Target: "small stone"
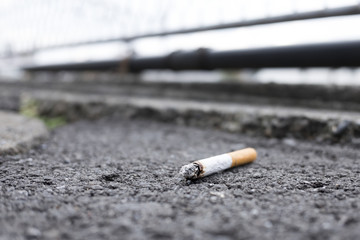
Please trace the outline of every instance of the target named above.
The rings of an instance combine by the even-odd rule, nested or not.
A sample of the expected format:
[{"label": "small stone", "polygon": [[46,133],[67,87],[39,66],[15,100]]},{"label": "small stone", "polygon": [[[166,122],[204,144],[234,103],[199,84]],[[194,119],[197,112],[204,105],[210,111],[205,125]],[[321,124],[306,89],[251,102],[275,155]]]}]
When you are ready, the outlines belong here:
[{"label": "small stone", "polygon": [[257,191],[254,189],[248,189],[247,188],[246,193],[251,194],[255,193]]},{"label": "small stone", "polygon": [[258,173],[253,174],[253,178],[261,178],[264,176],[262,174],[257,172]]},{"label": "small stone", "polygon": [[63,163],[67,164],[71,162],[71,161],[67,156],[63,156]]},{"label": "small stone", "polygon": [[270,229],[274,226],[273,225],[270,221],[266,221],[264,224],[264,227]]},{"label": "small stone", "polygon": [[29,227],[26,231],[26,236],[28,236],[30,238],[37,238],[41,236],[41,231],[38,229],[33,227]]},{"label": "small stone", "polygon": [[256,216],[260,213],[259,212],[257,209],[252,209],[251,211],[251,215]]},{"label": "small stone", "polygon": [[285,138],[283,141],[284,144],[292,147],[296,146],[297,144],[296,140],[288,138]]},{"label": "small stone", "polygon": [[346,133],[346,132],[350,125],[350,122],[348,121],[343,121],[338,124],[338,125],[333,127],[332,132],[335,137],[339,137],[345,133]]},{"label": "small stone", "polygon": [[89,187],[92,189],[95,190],[103,190],[103,187],[99,185],[94,185]]},{"label": "small stone", "polygon": [[233,195],[236,197],[241,197],[243,193],[242,190],[238,189],[236,189],[233,191]]},{"label": "small stone", "polygon": [[326,202],[322,200],[318,200],[320,201],[316,201],[314,204],[316,208],[323,208],[326,204]]},{"label": "small stone", "polygon": [[210,196],[210,202],[212,203],[216,203],[217,201],[217,197],[216,196],[212,196],[211,198]]},{"label": "small stone", "polygon": [[217,196],[221,198],[224,198],[225,197],[225,193],[223,192],[210,192],[211,195]]},{"label": "small stone", "polygon": [[336,196],[335,197],[339,200],[343,200],[347,197],[345,195],[340,193],[341,194],[336,194]]}]

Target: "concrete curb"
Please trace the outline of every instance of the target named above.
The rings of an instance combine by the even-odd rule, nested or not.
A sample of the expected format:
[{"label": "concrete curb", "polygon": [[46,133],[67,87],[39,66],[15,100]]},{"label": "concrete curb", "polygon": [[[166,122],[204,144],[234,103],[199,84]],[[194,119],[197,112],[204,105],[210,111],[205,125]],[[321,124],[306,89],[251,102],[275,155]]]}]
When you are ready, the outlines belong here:
[{"label": "concrete curb", "polygon": [[16,154],[25,151],[38,144],[44,139],[48,137],[48,131],[44,124],[39,120],[35,119],[31,119],[18,114],[0,111],[0,155],[11,154]]},{"label": "concrete curb", "polygon": [[210,127],[231,132],[237,132],[255,136],[262,136],[280,138],[292,138],[324,142],[352,142],[357,143],[360,139],[360,114],[356,112],[320,110],[301,108],[295,108],[265,105],[258,105],[192,101],[193,100],[179,100],[159,98],[120,97],[90,94],[78,94],[48,91],[39,91],[26,94],[25,98],[34,100],[37,104],[39,114],[52,117],[59,116],[64,116],[68,121],[72,121],[84,118],[93,119],[103,116],[117,113],[129,118],[150,118],[156,120],[206,128]]},{"label": "concrete curb", "polygon": [[49,81],[35,81],[7,83],[0,83],[0,87],[5,90],[0,92],[0,108],[12,110],[16,108],[16,99],[22,92],[37,91],[59,91],[71,93],[90,94],[121,96],[128,96],[158,98],[167,98],[185,100],[208,101],[230,103],[269,105],[278,105],[292,107],[314,108],[318,109],[360,111],[360,87],[356,86],[339,86],[305,85],[268,84],[246,83],[175,83],[153,82],[105,82],[107,83],[97,82],[76,81],[74,82],[57,82],[56,78]]}]

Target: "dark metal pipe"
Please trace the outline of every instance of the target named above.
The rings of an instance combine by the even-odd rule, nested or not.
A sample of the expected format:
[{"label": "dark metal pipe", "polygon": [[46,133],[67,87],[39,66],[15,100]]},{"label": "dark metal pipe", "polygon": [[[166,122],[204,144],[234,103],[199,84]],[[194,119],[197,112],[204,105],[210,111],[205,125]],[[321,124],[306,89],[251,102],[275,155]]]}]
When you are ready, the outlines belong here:
[{"label": "dark metal pipe", "polygon": [[34,66],[27,66],[22,69],[29,71],[56,71],[109,70],[118,70],[122,69],[131,72],[138,72],[149,69],[194,70],[228,69],[251,68],[272,68],[295,67],[356,67],[360,66],[360,41],[350,42],[329,43],[274,47],[216,52],[208,49],[199,49],[195,51],[177,51],[166,56],[152,57],[136,57],[124,60],[118,60],[65,64]]},{"label": "dark metal pipe", "polygon": [[360,41],[354,42],[330,43],[320,44],[302,45],[278,47],[270,48],[254,49],[219,52],[215,52],[209,55],[209,67],[224,68],[265,68],[300,67],[355,67],[360,66]]}]

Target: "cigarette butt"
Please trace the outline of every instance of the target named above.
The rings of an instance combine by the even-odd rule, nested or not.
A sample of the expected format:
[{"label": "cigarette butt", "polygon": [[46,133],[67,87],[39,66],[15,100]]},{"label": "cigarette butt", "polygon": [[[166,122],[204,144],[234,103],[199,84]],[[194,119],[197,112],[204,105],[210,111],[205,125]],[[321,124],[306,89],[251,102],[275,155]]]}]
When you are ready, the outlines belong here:
[{"label": "cigarette butt", "polygon": [[252,162],[256,159],[257,155],[255,149],[251,148],[247,148],[245,149],[239,150],[232,152],[219,155],[199,160],[187,165],[184,165],[180,170],[179,174],[187,179],[195,179],[210,175],[211,174],[231,168]]}]

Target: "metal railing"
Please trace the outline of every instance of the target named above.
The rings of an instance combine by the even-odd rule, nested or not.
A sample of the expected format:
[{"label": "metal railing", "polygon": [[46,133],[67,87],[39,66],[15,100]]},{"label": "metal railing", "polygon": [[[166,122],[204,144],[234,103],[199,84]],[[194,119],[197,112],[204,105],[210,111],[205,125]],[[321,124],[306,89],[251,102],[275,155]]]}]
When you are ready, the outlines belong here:
[{"label": "metal railing", "polygon": [[165,56],[149,57],[135,57],[119,60],[98,61],[78,63],[71,63],[25,67],[24,69],[28,71],[83,71],[87,70],[96,71],[110,71],[139,72],[145,70],[203,70],[226,69],[249,68],[257,69],[262,68],[307,67],[356,67],[360,66],[360,41],[347,42],[320,44],[313,44],[253,49],[225,51],[212,51],[208,49],[200,49],[196,51],[178,51]]},{"label": "metal railing", "polygon": [[[250,2],[227,0],[222,1],[206,0],[191,1],[187,0],[170,2],[165,0],[133,1],[89,1],[85,0],[69,1],[52,1],[32,0],[31,4],[27,1],[9,1],[8,5],[0,6],[0,30],[3,36],[0,40],[0,50],[5,55],[31,54],[37,51],[52,49],[87,45],[122,41],[127,43],[142,38],[155,37],[241,27],[246,27],[258,25],[310,19],[360,14],[360,5],[358,1],[351,1],[352,5],[334,7],[328,6],[328,1],[311,1],[319,3],[306,10],[300,8],[302,1],[287,1],[287,8],[281,12],[274,12],[271,7],[279,1],[261,0],[255,0]],[[212,12],[206,12],[209,8]]]}]

